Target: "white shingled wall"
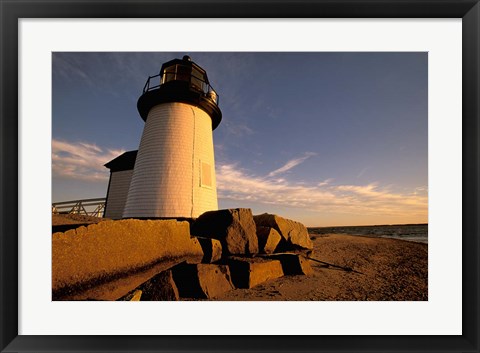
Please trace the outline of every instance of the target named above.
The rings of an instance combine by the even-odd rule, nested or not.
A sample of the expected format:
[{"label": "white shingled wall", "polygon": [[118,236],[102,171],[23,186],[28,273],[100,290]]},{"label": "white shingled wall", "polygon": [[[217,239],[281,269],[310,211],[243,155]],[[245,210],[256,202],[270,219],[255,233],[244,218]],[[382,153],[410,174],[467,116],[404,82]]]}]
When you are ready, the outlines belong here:
[{"label": "white shingled wall", "polygon": [[[216,189],[212,125],[211,119],[207,113],[200,109],[191,105],[183,103],[164,103],[153,107],[149,112],[142,136],[123,216],[124,218],[135,217],[197,217],[205,211],[218,209]],[[201,185],[201,162],[211,165],[212,184],[210,188]]]},{"label": "white shingled wall", "polygon": [[123,215],[123,212],[127,197],[132,176],[134,170],[127,170],[123,171],[111,172],[110,181],[107,198],[107,203],[105,213],[105,218],[117,219],[121,219]]}]

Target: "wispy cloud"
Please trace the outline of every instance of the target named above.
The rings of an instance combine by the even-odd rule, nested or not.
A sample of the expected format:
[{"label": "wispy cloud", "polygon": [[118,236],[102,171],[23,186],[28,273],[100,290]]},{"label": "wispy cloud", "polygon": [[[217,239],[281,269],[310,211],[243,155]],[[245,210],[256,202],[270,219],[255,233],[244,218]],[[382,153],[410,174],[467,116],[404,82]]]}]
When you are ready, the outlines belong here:
[{"label": "wispy cloud", "polygon": [[109,178],[108,169],[104,167],[104,164],[126,151],[119,149],[105,149],[100,147],[95,144],[84,142],[71,142],[53,139],[52,142],[52,171],[54,176],[59,177],[76,179],[88,181],[103,181]]},{"label": "wispy cloud", "polygon": [[[371,183],[364,185],[334,184],[332,178],[312,183],[301,182],[285,177],[278,178],[278,174],[289,170],[301,163],[314,154],[307,153],[303,156],[289,161],[282,167],[266,175],[259,175],[241,168],[236,164],[223,164],[217,165],[217,185],[219,198],[271,205],[281,206],[325,213],[334,212],[340,214],[382,216],[403,216],[416,215],[426,218],[428,207],[427,187],[423,185],[416,188],[410,192],[393,192],[389,186],[383,186],[378,183]],[[104,164],[126,151],[119,149],[108,149],[89,142],[72,142],[53,139],[52,144],[52,167],[54,176],[95,182],[107,180],[109,173]]]},{"label": "wispy cloud", "polygon": [[254,130],[253,130],[248,126],[246,124],[240,123],[225,122],[225,127],[228,134],[233,135],[236,137],[242,137],[254,134]]},{"label": "wispy cloud", "polygon": [[419,186],[421,187],[416,187],[414,190],[413,194],[415,195],[428,193],[428,188],[425,186]]},{"label": "wispy cloud", "polygon": [[[144,53],[115,53],[93,52],[72,53],[70,52],[54,52],[52,56],[52,62],[53,76],[63,81],[74,83],[78,86],[83,86],[89,89],[90,93],[95,94],[109,94],[123,99],[128,98],[136,102],[147,77],[158,73],[160,64],[165,61],[155,61],[151,55],[145,57]],[[111,90],[112,85],[116,88]],[[142,65],[137,64],[142,61]]]},{"label": "wispy cloud", "polygon": [[363,176],[369,168],[370,167],[366,167],[364,168],[357,174],[357,178],[359,178]]},{"label": "wispy cloud", "polygon": [[316,155],[316,153],[310,152],[306,152],[304,156],[288,161],[286,164],[279,168],[273,171],[268,174],[269,177],[272,177],[278,174],[283,173],[289,170],[302,163],[307,159],[312,156]]},{"label": "wispy cloud", "polygon": [[335,180],[333,178],[329,178],[325,180],[318,183],[318,184],[316,185],[320,187],[325,186],[329,184]]},{"label": "wispy cloud", "polygon": [[392,192],[387,187],[383,187],[376,183],[371,183],[367,185],[331,185],[332,179],[328,179],[311,185],[284,179],[272,178],[272,172],[266,176],[259,176],[240,168],[235,164],[224,164],[217,167],[217,185],[219,198],[241,201],[247,201],[303,209],[310,211],[333,212],[347,214],[380,216],[385,215],[391,216],[424,215],[426,219],[428,202],[427,197],[412,193],[408,194],[403,194]]},{"label": "wispy cloud", "polygon": [[91,86],[94,86],[94,81],[90,77],[81,63],[76,56],[72,55],[67,56],[63,53],[53,53],[52,59],[53,65],[53,73],[60,75],[63,79],[71,81],[81,81],[86,83]]}]

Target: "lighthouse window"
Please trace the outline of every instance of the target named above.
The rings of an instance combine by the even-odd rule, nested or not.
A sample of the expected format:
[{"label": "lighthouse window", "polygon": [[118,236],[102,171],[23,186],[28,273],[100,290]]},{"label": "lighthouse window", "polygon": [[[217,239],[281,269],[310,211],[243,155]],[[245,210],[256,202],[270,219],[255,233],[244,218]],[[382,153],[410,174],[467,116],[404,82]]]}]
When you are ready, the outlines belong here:
[{"label": "lighthouse window", "polygon": [[185,66],[181,65],[176,65],[177,70],[176,71],[176,80],[185,81],[189,81],[190,79],[190,67]]},{"label": "lighthouse window", "polygon": [[192,68],[192,72],[191,81],[192,87],[198,90],[203,91],[203,86],[204,80],[203,76],[204,76],[203,72],[194,67]]},{"label": "lighthouse window", "polygon": [[162,83],[166,83],[170,81],[175,80],[175,77],[176,65],[168,67],[164,70],[163,81]]},{"label": "lighthouse window", "polygon": [[183,81],[189,81],[190,79],[190,68],[186,66],[182,65],[172,65],[172,66],[165,68],[163,75],[162,82],[162,83],[166,83],[174,80]]},{"label": "lighthouse window", "polygon": [[212,175],[211,168],[210,164],[202,162],[201,163],[201,178],[200,182],[201,186],[208,187],[212,187]]}]

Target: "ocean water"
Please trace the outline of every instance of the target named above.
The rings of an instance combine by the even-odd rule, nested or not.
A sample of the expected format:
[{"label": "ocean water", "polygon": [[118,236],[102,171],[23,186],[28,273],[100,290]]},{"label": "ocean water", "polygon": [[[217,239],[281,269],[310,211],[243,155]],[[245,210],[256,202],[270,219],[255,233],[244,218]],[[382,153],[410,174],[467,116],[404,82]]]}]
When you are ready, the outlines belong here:
[{"label": "ocean water", "polygon": [[308,228],[309,234],[347,234],[359,236],[363,236],[398,239],[408,241],[424,243],[428,244],[428,224],[410,224],[408,225],[387,225],[365,226],[326,227],[316,227]]}]

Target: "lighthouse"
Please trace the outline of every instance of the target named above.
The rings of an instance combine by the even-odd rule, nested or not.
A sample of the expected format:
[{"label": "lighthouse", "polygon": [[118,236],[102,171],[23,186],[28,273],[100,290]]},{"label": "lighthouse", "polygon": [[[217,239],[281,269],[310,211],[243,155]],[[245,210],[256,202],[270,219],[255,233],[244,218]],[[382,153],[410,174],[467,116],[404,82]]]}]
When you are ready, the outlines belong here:
[{"label": "lighthouse", "polygon": [[187,55],[180,59],[175,59],[163,64],[159,74],[148,78],[137,104],[138,111],[145,124],[138,151],[136,156],[123,212],[123,218],[195,218],[207,211],[218,209],[216,186],[213,138],[213,131],[220,123],[222,114],[218,106],[218,95],[210,84],[205,70],[191,60]]}]

